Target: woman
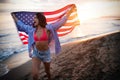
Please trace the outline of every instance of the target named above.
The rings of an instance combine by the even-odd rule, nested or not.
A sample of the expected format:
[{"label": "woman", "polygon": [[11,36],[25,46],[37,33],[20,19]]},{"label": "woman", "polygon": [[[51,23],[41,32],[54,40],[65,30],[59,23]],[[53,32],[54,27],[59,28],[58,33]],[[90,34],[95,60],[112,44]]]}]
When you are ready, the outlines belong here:
[{"label": "woman", "polygon": [[[66,12],[66,15],[61,18],[62,19],[57,22],[52,24],[47,24],[45,16],[41,13],[36,13],[36,15],[34,17],[34,23],[32,27],[28,25],[26,25],[15,17],[15,16],[13,13],[12,15],[17,25],[19,25],[20,30],[25,32],[28,33],[29,38],[28,39],[28,43],[29,41],[28,45],[29,55],[32,59],[32,72],[33,80],[38,80],[39,75],[39,71],[41,62],[43,62],[45,69],[46,75],[47,73],[48,80],[51,80],[50,68],[50,64],[51,60],[49,46],[50,41],[53,39],[55,40],[55,50],[57,54],[59,52],[61,47],[60,46],[59,40],[57,34],[57,32],[56,32],[66,21],[68,17],[73,9],[74,6],[75,8],[75,5],[71,5],[73,6],[69,9],[70,10]],[[31,52],[33,49],[33,53]]]}]

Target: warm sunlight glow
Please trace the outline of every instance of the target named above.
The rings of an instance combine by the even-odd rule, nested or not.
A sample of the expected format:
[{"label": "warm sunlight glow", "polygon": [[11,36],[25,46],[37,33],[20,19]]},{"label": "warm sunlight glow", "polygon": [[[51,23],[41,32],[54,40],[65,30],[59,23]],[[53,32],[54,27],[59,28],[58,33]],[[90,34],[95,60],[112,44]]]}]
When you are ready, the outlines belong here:
[{"label": "warm sunlight glow", "polygon": [[89,19],[94,18],[100,15],[99,14],[96,10],[97,10],[97,6],[92,4],[93,3],[87,3],[89,4],[85,4],[81,6],[78,6],[78,15],[81,22],[81,23]]},{"label": "warm sunlight glow", "polygon": [[80,18],[81,23],[86,21],[86,20],[94,18],[98,18],[102,16],[115,16],[113,15],[119,16],[120,11],[119,10],[119,4],[120,2],[111,2],[107,3],[109,2],[103,2],[97,1],[95,2],[91,2],[80,5],[77,5],[79,20]]}]

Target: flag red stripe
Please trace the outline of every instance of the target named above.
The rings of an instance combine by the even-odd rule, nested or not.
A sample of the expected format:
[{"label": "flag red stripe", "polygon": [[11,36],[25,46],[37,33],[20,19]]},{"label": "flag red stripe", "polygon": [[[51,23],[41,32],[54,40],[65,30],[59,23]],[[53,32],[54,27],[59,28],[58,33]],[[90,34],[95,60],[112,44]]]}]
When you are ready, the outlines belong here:
[{"label": "flag red stripe", "polygon": [[71,26],[75,24],[79,24],[79,21],[74,21],[76,22],[65,23],[64,26]]},{"label": "flag red stripe", "polygon": [[68,17],[68,20],[74,20],[72,19],[77,18],[77,13]]},{"label": "flag red stripe", "polygon": [[23,42],[23,44],[28,44],[28,42]]},{"label": "flag red stripe", "polygon": [[72,25],[72,27],[68,28],[66,28],[58,29],[57,32],[63,32],[68,31],[75,27],[79,25],[80,24],[76,24]]},{"label": "flag red stripe", "polygon": [[44,15],[50,15],[57,14],[63,11],[72,6],[72,4],[71,4],[69,5],[68,5],[58,10],[49,12],[44,12]]},{"label": "flag red stripe", "polygon": [[73,27],[71,27],[70,28],[60,29],[56,31],[58,32],[63,32],[71,30]]},{"label": "flag red stripe", "polygon": [[29,38],[21,38],[21,40],[27,40]]},{"label": "flag red stripe", "polygon": [[61,18],[64,14],[61,15],[53,18],[46,18],[47,22],[54,21]]},{"label": "flag red stripe", "polygon": [[[55,21],[55,20],[59,19],[63,16],[65,15],[63,14],[59,16],[52,18],[54,17],[48,18],[46,17],[47,22]],[[73,15],[69,17],[68,16],[68,20],[72,20],[73,18],[77,17],[77,13]],[[74,11],[73,14],[75,11],[74,9]]]},{"label": "flag red stripe", "polygon": [[61,34],[58,34],[59,38],[60,37],[64,36],[70,33],[71,32],[73,32],[71,31],[75,28],[73,26],[70,31],[65,33]]},{"label": "flag red stripe", "polygon": [[20,33],[19,32],[19,36],[25,36],[23,37],[28,38],[28,36],[24,34]]}]

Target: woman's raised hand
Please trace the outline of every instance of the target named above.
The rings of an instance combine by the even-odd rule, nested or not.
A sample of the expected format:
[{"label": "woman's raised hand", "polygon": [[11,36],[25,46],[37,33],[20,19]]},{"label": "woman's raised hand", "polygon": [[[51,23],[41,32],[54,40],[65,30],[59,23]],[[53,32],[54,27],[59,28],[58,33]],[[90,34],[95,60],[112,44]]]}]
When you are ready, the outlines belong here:
[{"label": "woman's raised hand", "polygon": [[15,14],[11,13],[11,14],[15,21],[16,23],[18,21],[17,16],[16,18]]}]

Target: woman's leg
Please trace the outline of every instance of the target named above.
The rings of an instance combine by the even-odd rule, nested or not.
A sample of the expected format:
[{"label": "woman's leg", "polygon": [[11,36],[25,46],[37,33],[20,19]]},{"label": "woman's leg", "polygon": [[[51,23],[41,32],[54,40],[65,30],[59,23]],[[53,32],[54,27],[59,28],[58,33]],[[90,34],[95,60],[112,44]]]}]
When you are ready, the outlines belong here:
[{"label": "woman's leg", "polygon": [[40,64],[41,63],[40,59],[39,59],[35,57],[33,57],[32,60],[32,72],[33,80],[38,80],[39,76]]},{"label": "woman's leg", "polygon": [[50,67],[50,62],[44,62],[45,71],[47,75],[48,79],[49,80],[51,80]]}]

